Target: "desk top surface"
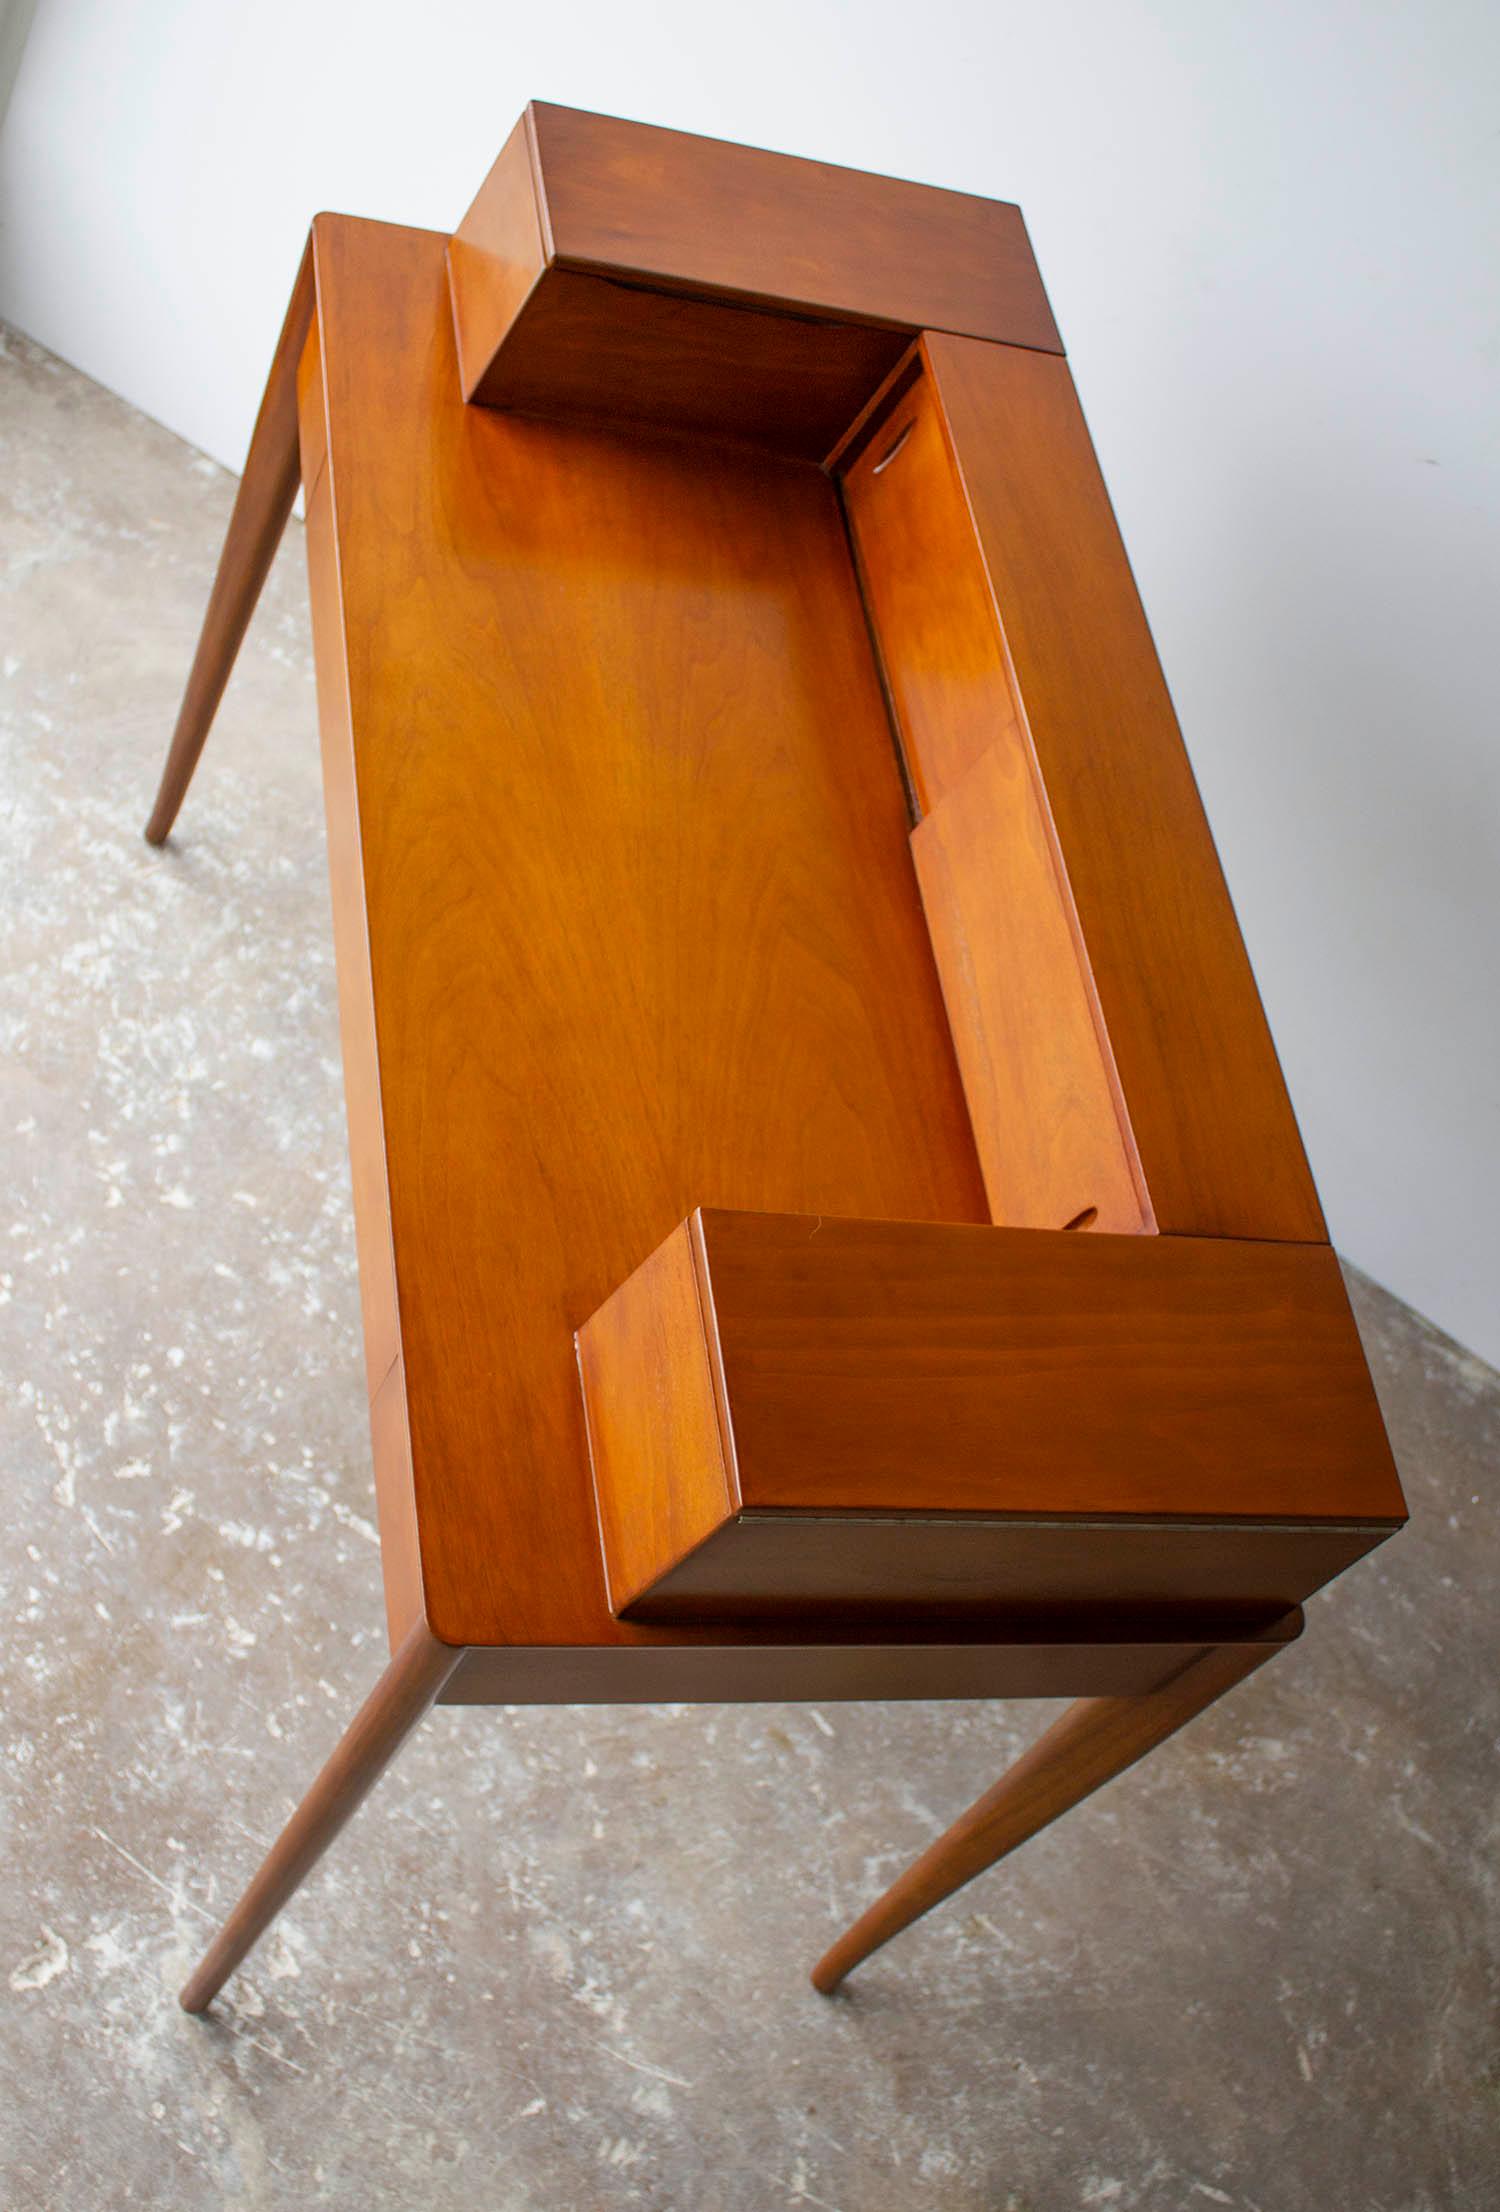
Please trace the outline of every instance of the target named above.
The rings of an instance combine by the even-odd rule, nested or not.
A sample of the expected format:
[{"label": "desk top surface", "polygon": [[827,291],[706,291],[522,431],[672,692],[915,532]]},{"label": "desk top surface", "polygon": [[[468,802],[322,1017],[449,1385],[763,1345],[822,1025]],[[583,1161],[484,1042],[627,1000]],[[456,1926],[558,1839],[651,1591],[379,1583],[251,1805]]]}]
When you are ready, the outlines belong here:
[{"label": "desk top surface", "polygon": [[[352,745],[411,1473],[426,1615],[448,1642],[521,1645],[693,1642],[698,1633],[626,1627],[607,1610],[572,1333],[694,1206],[962,1222],[988,1218],[910,856],[906,805],[834,490],[817,467],[722,444],[567,427],[462,404],[440,236],[347,220],[319,220],[317,275],[327,473]],[[319,517],[308,536],[318,594]]]}]

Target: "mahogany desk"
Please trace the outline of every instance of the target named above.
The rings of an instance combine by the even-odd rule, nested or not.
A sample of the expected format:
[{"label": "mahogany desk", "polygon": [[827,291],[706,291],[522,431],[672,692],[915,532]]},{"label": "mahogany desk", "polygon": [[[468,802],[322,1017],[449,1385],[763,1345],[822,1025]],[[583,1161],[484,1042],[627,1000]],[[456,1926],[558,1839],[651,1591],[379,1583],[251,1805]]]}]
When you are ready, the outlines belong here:
[{"label": "mahogany desk", "polygon": [[1079,1701],[817,1966],[824,1991],[891,1934],[1178,1728],[1298,1633],[1304,1597],[1400,1524],[1403,1501],[1248,963],[1024,228],[1015,208],[540,105],[528,110],[455,237],[319,216],[272,368],[148,838],[168,835],[300,481],[304,489],[363,1316],[392,1661],[181,1997],[202,2011],[432,1702],[1057,1696]]}]

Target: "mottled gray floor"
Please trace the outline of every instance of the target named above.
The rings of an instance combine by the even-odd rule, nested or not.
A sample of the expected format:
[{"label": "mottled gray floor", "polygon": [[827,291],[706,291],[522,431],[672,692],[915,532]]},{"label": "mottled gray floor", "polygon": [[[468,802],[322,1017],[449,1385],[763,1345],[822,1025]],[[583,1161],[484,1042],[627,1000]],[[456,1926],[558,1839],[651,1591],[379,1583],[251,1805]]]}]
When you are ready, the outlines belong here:
[{"label": "mottled gray floor", "polygon": [[139,836],[231,499],[222,471],[18,338],[0,363],[4,971],[0,980],[4,1492],[0,2203],[10,2207],[422,2207],[424,2212],[812,2206],[859,2212],[1247,2205],[1265,2212],[1405,2212],[1500,2203],[1495,1774],[1500,1691],[1494,1467],[1500,1380],[1367,1283],[1353,1287],[1417,1522],[1313,1607],[1306,1641],[1178,1741],[884,1954],[832,2005],[811,1994],[805,1969],[839,1925],[1008,1761],[1046,1708],[924,1707],[439,1711],[210,2023],[182,2016],[173,1989],[383,1658],[299,529],[274,575],[173,853],[153,855]]}]

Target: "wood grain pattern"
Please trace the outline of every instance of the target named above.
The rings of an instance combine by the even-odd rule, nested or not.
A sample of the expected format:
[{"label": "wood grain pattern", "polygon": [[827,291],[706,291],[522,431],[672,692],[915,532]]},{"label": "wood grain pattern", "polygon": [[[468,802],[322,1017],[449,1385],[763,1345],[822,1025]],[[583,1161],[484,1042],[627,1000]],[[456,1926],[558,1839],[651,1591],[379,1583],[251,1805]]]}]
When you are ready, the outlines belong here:
[{"label": "wood grain pattern", "polygon": [[[1133,1759],[1297,1632],[1283,1606],[1396,1525],[1402,1500],[1226,895],[1017,209],[556,108],[528,110],[456,238],[321,217],[289,311],[149,834],[167,834],[294,494],[300,419],[354,1185],[392,1662],[181,1996],[200,2010],[293,1891],[431,1701],[1093,1694],[913,1869],[816,1970],[824,1989],[899,1927]],[[837,455],[896,721],[915,772],[927,939],[897,771],[827,454]],[[932,949],[936,946],[995,1213],[1187,1230],[1183,1239],[991,1228]],[[725,1617],[658,1624],[611,1615],[655,1571],[647,1596]],[[611,1579],[606,1588],[589,1483],[591,1445]]]},{"label": "wood grain pattern", "polygon": [[709,292],[819,316],[918,329],[932,328],[1055,351],[1062,350],[1019,209],[1010,204],[540,102],[527,108],[544,251],[554,263],[669,289]]},{"label": "wood grain pattern", "polygon": [[981,1221],[983,1194],[907,849],[905,810],[833,488],[816,467],[674,439],[628,438],[465,407],[458,386],[440,237],[328,217],[316,225],[328,450],[405,1388],[427,1619],[446,1643],[630,1645],[657,1635],[613,1620],[600,1564],[572,1333],[696,1203]]},{"label": "wood grain pattern", "polygon": [[839,473],[863,588],[913,791],[923,816],[997,743],[1025,744],[1025,732],[987,574],[930,386],[918,377]]},{"label": "wood grain pattern", "polygon": [[578,1360],[610,1607],[617,1616],[671,1563],[694,1550],[739,1509],[732,1450],[720,1429],[722,1393],[715,1381],[712,1319],[702,1311],[692,1225],[684,1222],[577,1332]]},{"label": "wood grain pattern", "polygon": [[581,1332],[582,1376],[611,1591],[636,1619],[681,1620],[838,1608],[997,1610],[997,1623],[1073,1606],[1195,1607],[1265,1617],[1295,1604],[1398,1526],[1405,1509],[1336,1259],[1326,1247],[1242,1240],[1154,1239],[702,1211],[661,1246]]},{"label": "wood grain pattern", "polygon": [[[902,1468],[938,1440],[932,1401],[941,1389],[949,1461],[922,1492],[957,1511],[995,1505],[995,1454],[1005,1454],[1001,1490],[1006,1511],[1063,1514],[1171,1514],[1195,1510],[1254,1517],[1400,1518],[1403,1501],[1336,1257],[1328,1247],[1271,1241],[1112,1237],[928,1223],[759,1216],[711,1208],[700,1214],[700,1279],[712,1306],[746,1505],[816,1504],[833,1510],[902,1501]],[[795,1404],[806,1409],[794,1451],[784,1426]],[[850,1432],[861,1440],[854,1460],[843,1449]]]},{"label": "wood grain pattern", "polygon": [[344,1076],[360,1274],[367,1388],[373,1400],[399,1352],[399,1332],[386,1177],[384,1137],[376,1062],[353,744],[350,726],[346,641],[340,597],[331,486],[321,457],[325,431],[319,336],[314,326],[304,356],[300,381],[311,471],[306,488],[307,516],[305,539],[315,660]]},{"label": "wood grain pattern", "polygon": [[1077,1222],[1089,1230],[1135,1234],[1153,1231],[1155,1220],[1055,838],[1024,733],[1008,733],[993,745],[912,832],[913,857],[994,1223],[1005,1226],[1061,1229]]},{"label": "wood grain pattern", "polygon": [[403,1375],[371,978],[344,630],[326,442],[327,430],[319,323],[315,317],[299,366],[298,387],[306,498],[305,540],[314,644],[342,1055],[373,1456],[388,1632],[393,1652],[425,1618]]},{"label": "wood grain pattern", "polygon": [[811,1976],[816,1989],[830,1995],[857,1965],[922,1915],[1154,1749],[1252,1673],[1301,1629],[1300,1613],[1278,1625],[1262,1646],[1223,1647],[1205,1652],[1157,1690],[1141,1698],[1091,1697],[1072,1705],[1012,1768],[927,1850],[819,1961]]},{"label": "wood grain pattern", "polygon": [[993,1220],[1001,1225],[1060,1228],[1081,1219],[1105,1231],[1149,1232],[1154,1221],[1057,840],[972,520],[929,386],[920,374],[851,451],[840,480],[871,626],[918,810],[912,849]]},{"label": "wood grain pattern", "polygon": [[491,367],[493,356],[535,290],[548,264],[529,115],[520,117],[458,230],[449,241],[447,252],[461,388],[466,399],[474,398]]},{"label": "wood grain pattern", "polygon": [[[591,274],[550,268],[520,305],[468,395],[480,403],[511,411],[623,425],[659,426],[764,445],[809,461],[819,461],[907,347],[906,334],[858,324],[824,323],[721,301],[650,291]],[[462,267],[455,262],[455,300]]]},{"label": "wood grain pattern", "polygon": [[1258,995],[1143,613],[1066,364],[1040,353],[934,333],[924,341],[925,366],[961,476],[1006,639],[1156,1222],[1164,1233],[1323,1240],[1323,1220]]},{"label": "wood grain pattern", "polygon": [[454,236],[449,260],[465,397],[506,409],[657,423],[751,440],[817,460],[832,446],[918,330],[929,325],[1058,349],[1059,342],[1018,210],[1009,205],[539,103],[525,114]]}]

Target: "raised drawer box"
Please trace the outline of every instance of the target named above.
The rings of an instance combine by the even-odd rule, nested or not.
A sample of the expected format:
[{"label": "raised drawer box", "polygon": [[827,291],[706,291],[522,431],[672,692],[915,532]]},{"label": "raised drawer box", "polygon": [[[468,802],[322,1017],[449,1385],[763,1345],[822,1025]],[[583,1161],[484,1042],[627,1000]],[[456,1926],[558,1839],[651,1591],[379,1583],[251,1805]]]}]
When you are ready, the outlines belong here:
[{"label": "raised drawer box", "polygon": [[1295,1604],[1400,1524],[1402,1499],[1335,1256],[1326,1246],[810,1218],[701,1210],[678,1228],[579,1331],[580,1365],[611,1606],[629,1619],[719,1618],[826,1606],[885,1611],[1228,1607],[1266,1616]]}]

